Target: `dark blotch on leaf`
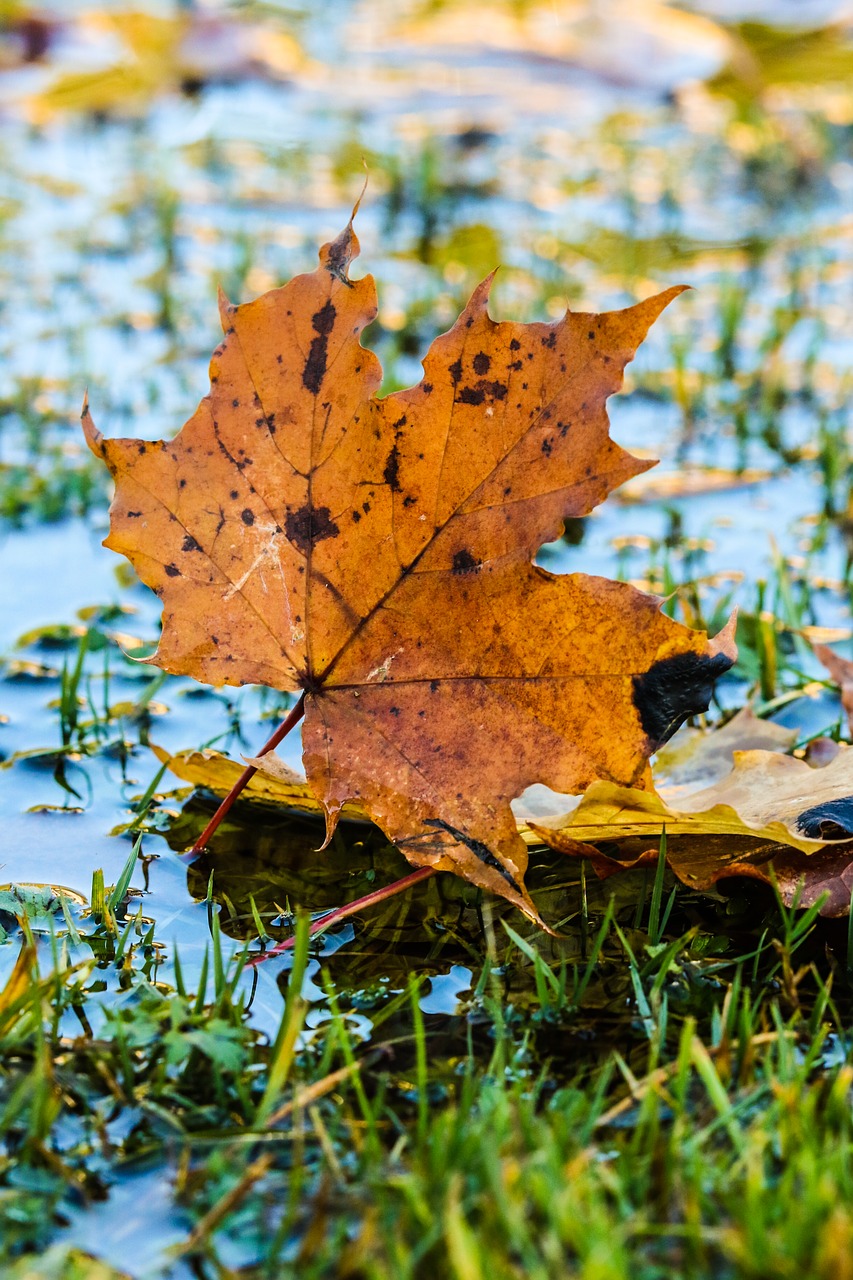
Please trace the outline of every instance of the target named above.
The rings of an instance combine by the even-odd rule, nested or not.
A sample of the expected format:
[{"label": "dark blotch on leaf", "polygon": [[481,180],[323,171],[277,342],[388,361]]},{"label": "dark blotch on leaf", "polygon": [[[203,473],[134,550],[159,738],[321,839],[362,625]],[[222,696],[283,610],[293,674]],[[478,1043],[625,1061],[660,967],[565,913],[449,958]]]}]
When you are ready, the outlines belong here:
[{"label": "dark blotch on leaf", "polygon": [[468,836],[463,832],[444,821],[439,819],[425,819],[425,825],[437,828],[446,832],[470,850],[481,862],[497,871],[516,893],[521,893],[520,887],[509,872],[488,848],[485,844]]},{"label": "dark blotch on leaf", "polygon": [[254,524],[255,517],[253,512],[248,508],[241,511],[241,517],[242,521],[245,525],[250,526]]},{"label": "dark blotch on leaf", "polygon": [[318,393],[326,372],[328,335],[332,332],[337,311],[331,302],[327,301],[321,309],[312,316],[312,325],[318,336],[312,340],[302,377],[303,384],[312,395]]},{"label": "dark blotch on leaf", "polygon": [[302,552],[306,554],[316,542],[338,536],[339,531],[338,527],[331,518],[330,508],[326,507],[313,508],[307,505],[296,512],[288,513],[285,522],[285,533],[290,542]]},{"label": "dark blotch on leaf", "polygon": [[688,717],[708,711],[715,681],[733,666],[733,661],[722,652],[712,656],[687,652],[657,661],[646,673],[633,677],[633,699],[644,731],[655,746],[665,743]]},{"label": "dark blotch on leaf", "polygon": [[170,577],[182,576],[179,568],[174,564],[165,565],[165,573]]},{"label": "dark blotch on leaf", "polygon": [[320,310],[312,316],[312,326],[317,333],[323,336],[327,336],[332,332],[336,316],[336,309],[331,301],[327,301]]},{"label": "dark blotch on leaf", "polygon": [[474,558],[470,551],[464,549],[454,554],[452,570],[453,574],[462,574],[475,571],[479,568],[481,562]]},{"label": "dark blotch on leaf", "polygon": [[848,840],[853,834],[853,796],[847,796],[822,803],[802,812],[796,820],[796,827],[806,838],[832,840]]},{"label": "dark blotch on leaf", "polygon": [[489,370],[491,362],[490,358],[487,354],[480,352],[473,358],[473,366],[475,373],[481,376],[485,375]]},{"label": "dark blotch on leaf", "polygon": [[388,456],[383,474],[383,478],[393,492],[399,492],[401,487],[399,480],[399,452],[398,447],[395,443]]},{"label": "dark blotch on leaf", "polygon": [[201,549],[200,545],[192,535],[187,534],[183,539],[182,548],[183,552],[191,552],[200,551]]}]

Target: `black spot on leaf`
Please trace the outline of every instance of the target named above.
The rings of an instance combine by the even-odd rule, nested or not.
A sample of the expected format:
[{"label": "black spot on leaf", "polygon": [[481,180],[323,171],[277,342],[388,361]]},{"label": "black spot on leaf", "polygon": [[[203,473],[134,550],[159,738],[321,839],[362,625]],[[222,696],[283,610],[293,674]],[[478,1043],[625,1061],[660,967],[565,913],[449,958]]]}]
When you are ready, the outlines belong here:
[{"label": "black spot on leaf", "polygon": [[325,539],[337,537],[339,533],[338,527],[331,518],[329,507],[313,508],[307,505],[296,512],[289,512],[285,521],[285,533],[290,542],[304,553],[308,552],[315,543]]},{"label": "black spot on leaf", "polygon": [[491,362],[490,358],[487,354],[480,352],[473,358],[473,366],[475,373],[481,376],[485,375],[489,370]]},{"label": "black spot on leaf", "polygon": [[713,656],[685,653],[659,660],[644,674],[633,677],[633,700],[638,712],[642,727],[656,749],[670,738],[679,726],[691,715],[703,713],[708,709],[715,681],[732,667],[733,661],[722,652]]},{"label": "black spot on leaf", "polygon": [[796,819],[796,827],[806,838],[830,840],[848,840],[853,834],[853,795],[825,802],[803,811]]},{"label": "black spot on leaf", "polygon": [[183,539],[182,548],[183,552],[192,552],[201,551],[200,545],[192,535],[187,534]]},{"label": "black spot on leaf", "polygon": [[336,309],[329,299],[319,311],[312,316],[312,327],[319,335],[327,337],[332,331],[336,317]]},{"label": "black spot on leaf", "polygon": [[182,576],[179,568],[174,564],[165,565],[165,573],[170,577]]},{"label": "black spot on leaf", "polygon": [[401,487],[399,480],[399,450],[396,444],[390,450],[383,473],[383,478],[393,492],[399,492]]},{"label": "black spot on leaf", "polygon": [[469,836],[460,830],[440,819],[425,819],[425,825],[435,827],[446,832],[456,840],[467,848],[484,864],[494,869],[499,873],[515,892],[521,893],[520,887],[510,873],[487,847],[484,843]]},{"label": "black spot on leaf", "polygon": [[253,512],[247,508],[241,512],[241,520],[246,526],[250,526],[254,524],[255,517]]},{"label": "black spot on leaf", "polygon": [[469,550],[464,549],[455,553],[453,559],[452,572],[455,574],[465,574],[479,569],[481,562],[474,557]]},{"label": "black spot on leaf", "polygon": [[328,335],[332,332],[337,311],[331,301],[327,301],[321,309],[312,316],[312,325],[318,336],[312,340],[302,377],[303,384],[310,393],[316,395],[319,390],[326,372]]}]

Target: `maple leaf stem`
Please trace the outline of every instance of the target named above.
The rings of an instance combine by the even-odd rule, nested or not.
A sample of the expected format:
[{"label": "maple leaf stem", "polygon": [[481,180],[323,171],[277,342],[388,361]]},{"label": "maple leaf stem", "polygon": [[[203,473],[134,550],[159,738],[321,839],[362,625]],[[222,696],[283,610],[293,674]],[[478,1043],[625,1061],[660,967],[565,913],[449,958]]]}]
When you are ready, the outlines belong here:
[{"label": "maple leaf stem", "polygon": [[[384,887],[333,910],[311,924],[308,932],[311,937],[316,936],[326,931],[334,924],[405,891],[437,873],[435,868],[423,867]],[[293,948],[296,934],[278,943],[269,950],[254,956],[246,962],[249,967],[253,967],[277,955]]]},{"label": "maple leaf stem", "polygon": [[[190,851],[190,855],[194,857],[200,854],[247,784],[257,771],[257,766],[251,765],[245,768],[221,803]],[[297,702],[273,734],[256,754],[260,757],[272,750],[283,740],[303,717],[305,708],[305,695],[304,690]]]}]

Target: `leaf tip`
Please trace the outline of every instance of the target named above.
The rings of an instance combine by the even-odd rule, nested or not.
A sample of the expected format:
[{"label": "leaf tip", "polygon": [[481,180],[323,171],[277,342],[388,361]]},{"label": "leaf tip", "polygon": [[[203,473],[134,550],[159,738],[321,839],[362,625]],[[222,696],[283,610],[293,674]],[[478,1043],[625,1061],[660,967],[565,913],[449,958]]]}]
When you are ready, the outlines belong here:
[{"label": "leaf tip", "polygon": [[495,268],[474,289],[464,309],[461,313],[452,331],[453,333],[460,328],[470,328],[475,319],[488,318],[488,305],[492,284],[499,268]]},{"label": "leaf tip", "polygon": [[217,285],[217,297],[220,319],[223,330],[226,334],[232,326],[232,318],[237,309],[235,305],[231,303],[221,286]]},{"label": "leaf tip", "polygon": [[324,244],[319,253],[320,265],[347,286],[352,287],[348,272],[349,264],[360,254],[360,245],[354,229],[354,220],[358,212],[367,187],[367,176],[360,194],[353,207],[348,224],[334,241]]},{"label": "leaf tip", "polygon": [[727,658],[732,666],[737,659],[738,653],[736,642],[736,631],[738,611],[735,607],[725,625],[716,636],[709,641],[709,651],[713,657],[721,654]]},{"label": "leaf tip", "polygon": [[96,427],[91,416],[88,394],[88,389],[85,393],[81,413],[81,424],[85,439],[90,449],[96,456],[104,457],[104,442],[102,433]]},{"label": "leaf tip", "polygon": [[330,807],[328,803],[324,802],[325,830],[325,837],[323,843],[316,852],[320,852],[326,849],[332,841],[339,822],[342,806]]}]

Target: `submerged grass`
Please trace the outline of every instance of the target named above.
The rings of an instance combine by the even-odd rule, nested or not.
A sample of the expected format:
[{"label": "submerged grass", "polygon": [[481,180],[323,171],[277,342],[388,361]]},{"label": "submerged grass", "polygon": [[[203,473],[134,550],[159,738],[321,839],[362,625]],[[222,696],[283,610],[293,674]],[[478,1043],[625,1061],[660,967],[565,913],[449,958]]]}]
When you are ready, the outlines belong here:
[{"label": "submerged grass", "polygon": [[[853,992],[842,933],[810,911],[787,911],[769,898],[711,903],[683,890],[666,898],[662,862],[639,912],[595,889],[585,959],[569,936],[546,957],[541,944],[486,916],[465,950],[471,985],[445,1014],[424,1013],[421,975],[357,993],[338,952],[311,959],[306,914],[300,915],[290,967],[281,971],[284,1009],[274,1034],[260,1035],[248,1018],[256,976],[247,973],[245,949],[227,959],[216,909],[196,991],[187,989],[178,952],[168,958],[128,887],[139,844],[112,889],[97,875],[89,909],[58,900],[16,903],[20,955],[0,997],[0,1256],[5,1274],[73,1276],[82,1256],[62,1243],[65,1224],[139,1170],[158,1171],[175,1210],[170,1239],[130,1275],[171,1276],[532,1277],[787,1276],[843,1277],[853,1239],[853,1070],[848,1025]],[[95,1254],[122,1274],[120,1246],[109,1240]],[[26,1256],[33,1248],[59,1269],[36,1271]],[[735,922],[728,936],[710,931],[727,916]]]}]

